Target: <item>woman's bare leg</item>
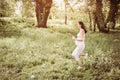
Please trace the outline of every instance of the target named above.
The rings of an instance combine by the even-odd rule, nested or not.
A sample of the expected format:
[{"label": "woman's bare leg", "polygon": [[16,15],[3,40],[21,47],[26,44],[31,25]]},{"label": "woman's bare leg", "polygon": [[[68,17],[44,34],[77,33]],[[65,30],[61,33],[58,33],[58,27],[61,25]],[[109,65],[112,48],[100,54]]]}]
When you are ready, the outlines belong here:
[{"label": "woman's bare leg", "polygon": [[86,59],[88,57],[88,53],[81,53],[80,56],[85,56]]},{"label": "woman's bare leg", "polygon": [[85,56],[85,53],[81,53],[80,56]]},{"label": "woman's bare leg", "polygon": [[77,62],[78,67],[77,68],[78,70],[82,68],[82,64],[80,60],[78,61]]},{"label": "woman's bare leg", "polygon": [[81,61],[79,61],[81,60],[77,61],[77,65],[80,66],[81,66]]}]

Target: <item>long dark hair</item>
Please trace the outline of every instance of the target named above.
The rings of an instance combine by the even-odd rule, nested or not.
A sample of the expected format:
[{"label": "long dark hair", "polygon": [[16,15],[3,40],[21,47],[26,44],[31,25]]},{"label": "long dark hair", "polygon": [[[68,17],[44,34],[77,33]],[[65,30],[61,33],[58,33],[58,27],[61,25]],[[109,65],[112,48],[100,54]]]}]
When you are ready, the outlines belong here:
[{"label": "long dark hair", "polygon": [[81,28],[84,29],[85,33],[87,33],[87,31],[85,27],[83,22],[81,21],[77,22],[79,23],[80,26],[81,24]]}]

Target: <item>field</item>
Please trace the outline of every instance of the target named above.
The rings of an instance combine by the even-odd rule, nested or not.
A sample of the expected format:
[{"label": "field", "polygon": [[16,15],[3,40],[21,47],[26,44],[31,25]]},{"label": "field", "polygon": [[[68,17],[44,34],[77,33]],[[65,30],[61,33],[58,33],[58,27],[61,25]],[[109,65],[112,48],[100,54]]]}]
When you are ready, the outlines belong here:
[{"label": "field", "polygon": [[36,23],[33,22],[33,20],[15,19],[9,19],[7,20],[3,20],[3,22],[0,27],[0,80],[120,80],[120,33],[111,32],[107,34],[97,32],[93,32],[89,31],[86,35],[86,41],[85,39],[86,47],[84,51],[84,52],[88,52],[89,56],[86,60],[83,56],[81,59],[83,64],[83,68],[79,70],[77,70],[77,66],[75,61],[71,54],[75,47],[74,41],[70,38],[78,32],[77,28],[75,28],[72,24],[72,23],[68,25],[65,25],[59,22],[55,23],[54,20],[52,25],[52,21],[48,22],[49,27],[47,29],[39,28],[34,27]]}]

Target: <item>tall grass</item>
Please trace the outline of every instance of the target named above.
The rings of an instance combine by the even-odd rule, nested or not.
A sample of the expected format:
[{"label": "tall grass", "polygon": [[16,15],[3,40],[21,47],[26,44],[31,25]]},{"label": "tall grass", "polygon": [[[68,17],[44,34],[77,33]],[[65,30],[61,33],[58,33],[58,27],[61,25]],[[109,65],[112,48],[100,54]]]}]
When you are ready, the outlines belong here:
[{"label": "tall grass", "polygon": [[[120,38],[119,33],[117,33],[111,34],[113,33],[108,34],[88,32],[86,35],[86,42],[85,40],[86,45],[85,52],[89,52],[89,58],[85,60],[82,56],[81,59],[83,64],[83,68],[79,70],[76,69],[76,64],[74,59],[71,55],[71,54],[75,47],[74,41],[72,41],[71,37],[77,33],[76,29],[67,25],[62,25],[61,23],[61,27],[56,26],[51,27],[51,26],[47,29],[40,29],[32,27],[23,27],[24,22],[19,25],[19,28],[20,26],[19,31],[13,31],[15,30],[19,30],[16,28],[13,30],[12,27],[7,24],[8,28],[5,30],[9,29],[11,31],[8,35],[10,36],[8,36],[3,33],[0,34],[1,35],[0,40],[0,63],[1,61],[0,68],[0,80],[28,80],[32,79],[36,80],[118,80],[120,79],[119,74],[120,76],[120,62],[119,64],[120,58],[119,54],[120,52]],[[18,27],[16,23],[15,27]],[[20,34],[18,35],[13,35],[15,34]],[[31,78],[31,76],[35,77]],[[3,30],[3,25],[2,28]]]}]

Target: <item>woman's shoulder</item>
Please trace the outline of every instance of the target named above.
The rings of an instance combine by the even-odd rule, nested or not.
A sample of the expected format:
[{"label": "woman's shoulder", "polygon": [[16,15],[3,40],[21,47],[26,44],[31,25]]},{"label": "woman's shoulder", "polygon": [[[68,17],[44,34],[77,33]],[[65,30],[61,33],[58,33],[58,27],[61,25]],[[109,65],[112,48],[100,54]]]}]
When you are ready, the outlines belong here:
[{"label": "woman's shoulder", "polygon": [[79,30],[82,32],[85,32],[84,29]]}]

